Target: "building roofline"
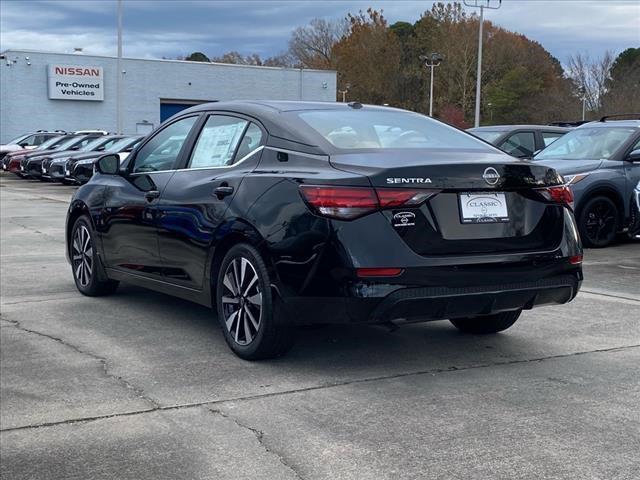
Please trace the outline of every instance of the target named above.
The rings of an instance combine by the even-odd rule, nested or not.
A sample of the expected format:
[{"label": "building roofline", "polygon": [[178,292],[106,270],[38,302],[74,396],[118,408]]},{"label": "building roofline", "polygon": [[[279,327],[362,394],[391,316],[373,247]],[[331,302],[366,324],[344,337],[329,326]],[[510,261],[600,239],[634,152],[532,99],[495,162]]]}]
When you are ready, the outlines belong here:
[{"label": "building roofline", "polygon": [[[283,67],[271,66],[247,65],[215,62],[204,62],[170,59],[142,58],[132,57],[122,57],[122,60],[129,60],[142,61],[191,64],[208,65],[255,69],[284,70],[298,72],[303,71],[305,72],[334,73],[338,72],[335,70],[311,69],[305,68]],[[117,56],[87,54],[83,53],[74,53],[47,51],[30,49],[8,49],[0,52],[0,55],[6,55],[11,52],[12,53],[44,54],[51,55],[64,55],[76,58],[100,58],[117,59]]]}]

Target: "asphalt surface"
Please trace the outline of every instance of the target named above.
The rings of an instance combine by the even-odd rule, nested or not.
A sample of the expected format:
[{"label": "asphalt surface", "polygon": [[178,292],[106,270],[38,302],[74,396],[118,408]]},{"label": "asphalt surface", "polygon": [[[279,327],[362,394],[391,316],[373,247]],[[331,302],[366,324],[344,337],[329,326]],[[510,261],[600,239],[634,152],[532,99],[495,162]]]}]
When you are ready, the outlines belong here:
[{"label": "asphalt surface", "polygon": [[64,219],[72,187],[21,180],[4,174],[0,180],[1,327],[0,396],[0,476],[4,479],[419,479],[638,479],[640,461],[640,242],[624,243],[608,249],[586,251],[584,289],[572,304],[525,312],[518,323],[504,334],[477,337],[461,334],[446,322],[411,325],[392,332],[382,327],[329,327],[303,331],[294,349],[284,359],[255,363],[242,361],[229,352],[211,310],[167,296],[123,285],[115,296],[89,299],[77,293],[64,254]]}]

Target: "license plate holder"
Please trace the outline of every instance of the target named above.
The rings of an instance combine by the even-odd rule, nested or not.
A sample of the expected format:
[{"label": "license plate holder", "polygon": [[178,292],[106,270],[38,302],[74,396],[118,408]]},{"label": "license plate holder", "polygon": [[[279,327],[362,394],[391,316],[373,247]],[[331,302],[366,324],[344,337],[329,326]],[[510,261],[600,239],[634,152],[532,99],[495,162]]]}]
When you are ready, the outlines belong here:
[{"label": "license plate holder", "polygon": [[458,200],[460,215],[460,221],[464,224],[493,223],[504,223],[509,222],[509,218],[505,193],[501,192],[463,192],[458,194]]}]

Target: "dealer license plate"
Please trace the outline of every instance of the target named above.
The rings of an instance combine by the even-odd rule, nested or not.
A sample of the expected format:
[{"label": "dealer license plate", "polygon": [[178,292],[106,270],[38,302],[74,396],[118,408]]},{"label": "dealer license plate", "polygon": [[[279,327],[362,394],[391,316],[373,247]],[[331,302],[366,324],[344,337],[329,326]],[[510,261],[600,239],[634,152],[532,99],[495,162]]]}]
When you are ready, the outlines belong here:
[{"label": "dealer license plate", "polygon": [[485,193],[459,193],[459,200],[461,222],[465,224],[474,223],[486,223],[509,222],[505,193],[495,193],[487,192]]}]

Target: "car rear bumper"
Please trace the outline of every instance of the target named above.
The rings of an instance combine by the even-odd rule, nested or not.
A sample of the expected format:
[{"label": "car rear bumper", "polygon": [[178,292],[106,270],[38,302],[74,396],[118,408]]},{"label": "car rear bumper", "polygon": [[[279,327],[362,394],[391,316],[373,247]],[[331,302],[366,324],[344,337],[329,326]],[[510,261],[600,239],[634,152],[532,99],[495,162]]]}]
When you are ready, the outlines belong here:
[{"label": "car rear bumper", "polygon": [[399,287],[384,296],[375,296],[375,288],[368,287],[373,296],[355,295],[348,297],[292,297],[283,299],[285,307],[293,323],[300,324],[331,323],[383,323],[391,321],[417,322],[448,319],[491,314],[522,309],[526,310],[543,305],[564,304],[574,299],[580,288],[583,279],[581,269],[577,268],[573,271],[531,281],[485,285],[481,284],[452,287],[442,286]]}]

